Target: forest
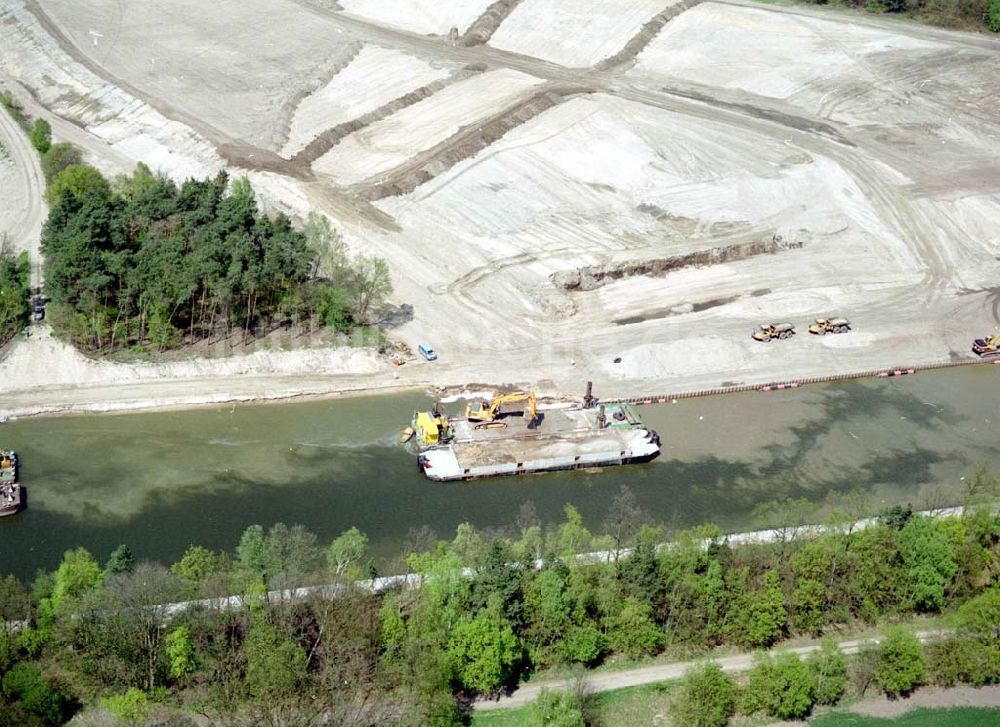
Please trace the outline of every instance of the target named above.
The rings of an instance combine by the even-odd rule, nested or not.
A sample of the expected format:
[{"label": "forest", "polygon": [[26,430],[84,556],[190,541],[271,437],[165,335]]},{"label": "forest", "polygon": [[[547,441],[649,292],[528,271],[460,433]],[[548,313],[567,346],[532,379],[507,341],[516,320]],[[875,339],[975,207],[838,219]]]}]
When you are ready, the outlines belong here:
[{"label": "forest", "polygon": [[[693,658],[719,647],[769,648],[793,637],[833,636],[867,624],[883,625],[920,616],[939,616],[954,628],[950,638],[922,647],[909,632],[888,630],[880,650],[846,670],[836,648],[826,644],[815,664],[784,656],[759,661],[746,686],[709,668],[690,675],[676,705],[675,724],[723,725],[736,710],[802,716],[816,704],[835,702],[848,689],[906,693],[921,683],[1000,682],[1000,519],[995,513],[996,479],[979,473],[971,484],[988,495],[956,517],[929,517],[899,507],[883,512],[875,524],[859,530],[842,523],[812,537],[790,534],[774,542],[733,547],[714,525],[670,534],[671,546],[661,546],[666,533],[650,524],[626,487],[612,500],[601,534],[592,533],[571,505],[561,523],[541,524],[528,504],[508,532],[486,532],[463,523],[450,541],[414,531],[390,571],[413,574],[413,587],[375,591],[362,580],[376,575],[365,535],[353,527],[325,546],[303,526],[249,526],[230,554],[193,545],[171,566],[137,560],[127,545],[119,546],[102,564],[83,548],[67,552],[55,573],[40,572],[30,586],[9,577],[0,581],[0,682],[4,701],[0,725],[57,724],[76,713],[116,715],[133,723],[190,724],[196,714],[218,724],[384,724],[451,725],[468,723],[470,702],[550,671],[657,657]],[[586,724],[584,714],[565,696],[548,694],[544,706],[569,720],[537,724]],[[893,656],[921,651],[918,671],[889,668]],[[804,692],[790,706],[774,695],[791,693],[787,681],[804,678]],[[165,603],[218,598],[240,593],[236,600],[192,602],[168,609]],[[716,721],[683,721],[690,714],[715,714]],[[610,554],[604,559],[576,557],[597,548]],[[326,584],[293,597],[289,587]]]},{"label": "forest", "polygon": [[235,338],[244,343],[281,326],[325,326],[344,332],[369,321],[391,289],[387,265],[381,259],[366,257],[349,259],[340,238],[324,218],[312,214],[301,232],[284,215],[268,216],[259,211],[251,185],[245,178],[233,181],[222,171],[214,179],[190,179],[179,185],[139,164],[132,176],[120,176],[109,182],[93,167],[71,162],[54,175],[46,192],[51,210],[42,235],[46,294],[51,302],[50,319],[55,329],[86,350],[104,353],[121,349],[163,351],[189,342]]},{"label": "forest", "polygon": [[28,323],[30,310],[29,301],[30,270],[27,252],[17,255],[0,244],[0,348],[20,331]]}]

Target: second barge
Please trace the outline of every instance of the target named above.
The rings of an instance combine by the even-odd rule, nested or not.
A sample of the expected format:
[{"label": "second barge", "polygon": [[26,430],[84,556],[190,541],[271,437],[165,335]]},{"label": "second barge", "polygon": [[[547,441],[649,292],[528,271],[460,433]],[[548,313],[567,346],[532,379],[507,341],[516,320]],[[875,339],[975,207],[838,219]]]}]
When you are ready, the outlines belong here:
[{"label": "second barge", "polygon": [[[559,405],[536,409],[533,395],[520,395],[526,405],[523,412],[503,412],[499,406],[484,405],[478,409],[469,409],[465,418],[446,418],[438,411],[417,413],[413,424],[419,446],[418,465],[428,479],[441,481],[473,479],[621,465],[648,462],[660,454],[660,438],[656,432],[647,428],[634,408],[627,404],[597,405],[589,396],[583,405]],[[518,395],[506,395],[493,400],[517,400]]]}]

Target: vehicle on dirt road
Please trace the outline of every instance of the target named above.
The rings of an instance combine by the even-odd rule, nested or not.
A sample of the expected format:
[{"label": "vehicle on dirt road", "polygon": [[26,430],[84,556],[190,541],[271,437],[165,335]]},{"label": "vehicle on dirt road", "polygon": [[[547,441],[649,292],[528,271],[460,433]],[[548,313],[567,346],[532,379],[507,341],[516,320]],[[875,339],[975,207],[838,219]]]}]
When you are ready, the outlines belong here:
[{"label": "vehicle on dirt road", "polygon": [[833,333],[837,334],[849,332],[851,330],[850,323],[846,318],[833,318],[829,319],[823,318],[816,319],[815,323],[811,325],[808,330],[811,334],[822,335],[829,333]]},{"label": "vehicle on dirt road", "polygon": [[752,338],[761,342],[768,342],[773,339],[785,339],[790,337],[795,334],[794,325],[790,323],[780,323],[776,324],[762,325],[754,329],[751,333]]},{"label": "vehicle on dirt road", "polygon": [[435,361],[438,357],[436,352],[428,343],[422,343],[418,345],[418,351],[422,357],[428,361]]},{"label": "vehicle on dirt road", "polygon": [[1000,333],[992,336],[974,340],[972,348],[972,351],[981,357],[987,357],[1000,356]]}]

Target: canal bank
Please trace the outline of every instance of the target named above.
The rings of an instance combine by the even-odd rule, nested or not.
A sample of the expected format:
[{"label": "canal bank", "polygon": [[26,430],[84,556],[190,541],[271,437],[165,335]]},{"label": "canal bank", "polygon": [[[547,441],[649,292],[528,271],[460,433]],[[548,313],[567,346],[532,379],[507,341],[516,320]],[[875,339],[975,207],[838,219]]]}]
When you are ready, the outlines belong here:
[{"label": "canal bank", "polygon": [[751,392],[642,407],[643,418],[663,436],[663,453],[654,463],[625,468],[459,483],[430,483],[417,472],[412,455],[398,445],[398,434],[413,410],[430,404],[426,397],[414,394],[105,416],[54,417],[13,421],[0,427],[1,444],[21,453],[28,510],[0,523],[0,570],[29,578],[37,568],[54,568],[65,549],[83,544],[102,560],[123,541],[141,558],[172,562],[192,543],[232,551],[243,529],[253,523],[303,523],[326,542],[354,524],[367,533],[382,571],[397,557],[412,529],[429,528],[439,537],[452,538],[456,524],[467,521],[483,528],[513,527],[523,503],[530,502],[542,522],[561,521],[565,503],[576,505],[590,528],[598,529],[619,486],[627,484],[649,516],[673,529],[712,520],[727,530],[751,529],[758,523],[753,511],[763,503],[790,496],[837,507],[853,490],[863,490],[878,507],[908,502],[919,508],[959,502],[963,478],[981,461],[1000,461],[1000,427],[995,420],[1000,367],[966,367],[897,378],[853,381],[766,393]]}]

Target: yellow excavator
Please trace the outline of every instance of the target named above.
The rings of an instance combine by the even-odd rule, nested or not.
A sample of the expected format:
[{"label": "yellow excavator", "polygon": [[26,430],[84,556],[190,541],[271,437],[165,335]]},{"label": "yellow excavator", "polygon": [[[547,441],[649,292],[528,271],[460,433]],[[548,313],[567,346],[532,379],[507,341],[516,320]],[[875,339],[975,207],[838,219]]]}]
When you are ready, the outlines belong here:
[{"label": "yellow excavator", "polygon": [[990,337],[985,337],[981,339],[977,339],[973,342],[972,351],[982,357],[987,357],[1000,355],[1000,333]]},{"label": "yellow excavator", "polygon": [[515,410],[516,405],[523,405],[523,410],[529,421],[529,425],[537,419],[537,401],[534,392],[513,392],[513,393],[497,395],[490,401],[478,402],[475,409],[471,403],[466,408],[466,418],[471,421],[494,422],[508,407]]}]

